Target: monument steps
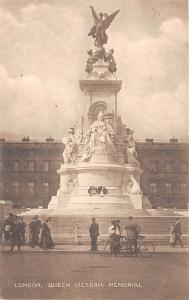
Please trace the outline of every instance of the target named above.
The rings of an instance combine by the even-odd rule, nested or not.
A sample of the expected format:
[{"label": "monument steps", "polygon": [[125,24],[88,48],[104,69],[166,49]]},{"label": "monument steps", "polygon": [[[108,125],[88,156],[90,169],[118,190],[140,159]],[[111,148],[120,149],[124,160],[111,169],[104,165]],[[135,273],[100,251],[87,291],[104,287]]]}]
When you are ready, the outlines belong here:
[{"label": "monument steps", "polygon": [[[136,217],[135,219],[140,225],[144,234],[165,234],[169,233],[169,228],[171,223],[175,223],[176,220],[175,217],[160,217],[162,218],[147,217],[141,218],[143,217]],[[67,218],[69,219],[64,218],[64,220],[51,219],[51,223],[52,233],[59,233],[63,232],[70,233],[74,231],[74,228],[76,224],[78,224],[80,233],[84,233],[88,232],[88,228],[90,223],[90,218]],[[98,225],[99,223],[101,233],[106,233],[108,230],[109,225],[110,227],[111,218],[107,217],[101,217],[97,218]],[[188,223],[188,219],[183,217],[182,222],[182,229],[183,233],[185,233],[189,232]],[[123,227],[126,222],[126,218],[119,218],[120,222]]]},{"label": "monument steps", "polygon": [[[141,227],[141,233],[145,235],[147,239],[153,240],[159,243],[167,243],[169,240],[169,232],[170,224],[175,223],[177,215],[173,211],[171,216],[154,216],[155,212],[153,210],[153,217],[148,210],[132,210],[122,211],[122,213],[118,210],[119,215],[115,212],[107,212],[107,215],[102,215],[96,213],[95,216],[100,228],[100,240],[107,240],[107,233],[112,219],[119,219],[122,227],[123,232],[128,216],[131,215],[135,216],[135,220]],[[22,214],[26,223],[29,224],[33,216],[37,212],[40,220],[46,219],[47,215],[51,218],[50,221],[51,233],[55,243],[68,244],[73,244],[75,239],[75,228],[77,223],[78,228],[77,232],[78,238],[80,243],[89,243],[90,241],[88,230],[91,221],[91,217],[95,215],[91,211],[91,214],[75,215],[70,212],[58,210],[63,214],[58,215],[56,211],[42,210],[32,210],[34,214],[26,212]],[[180,216],[181,223],[182,225],[183,241],[189,242],[189,218]],[[160,210],[156,213],[160,214]]]}]

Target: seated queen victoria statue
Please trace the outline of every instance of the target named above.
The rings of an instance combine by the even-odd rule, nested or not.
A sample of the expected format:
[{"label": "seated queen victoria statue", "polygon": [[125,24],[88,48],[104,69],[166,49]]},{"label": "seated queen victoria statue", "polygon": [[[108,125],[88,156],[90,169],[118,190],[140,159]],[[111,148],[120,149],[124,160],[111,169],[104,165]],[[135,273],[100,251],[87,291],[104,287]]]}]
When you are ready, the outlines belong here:
[{"label": "seated queen victoria statue", "polygon": [[88,162],[94,153],[98,150],[102,153],[107,153],[114,157],[116,160],[117,154],[116,148],[114,144],[115,134],[114,130],[111,124],[111,122],[107,122],[105,119],[103,110],[102,112],[101,110],[98,115],[97,121],[94,121],[92,125],[90,127],[86,135],[84,145],[83,153],[81,161],[84,162]]}]

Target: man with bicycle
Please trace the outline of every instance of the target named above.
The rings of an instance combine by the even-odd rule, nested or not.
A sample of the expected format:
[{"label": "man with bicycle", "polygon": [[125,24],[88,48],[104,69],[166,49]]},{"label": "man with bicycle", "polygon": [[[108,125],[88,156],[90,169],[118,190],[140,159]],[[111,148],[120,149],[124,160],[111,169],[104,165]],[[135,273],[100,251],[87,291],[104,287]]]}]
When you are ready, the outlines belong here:
[{"label": "man with bicycle", "polygon": [[129,216],[125,227],[130,246],[130,251],[131,253],[134,246],[134,252],[135,256],[138,256],[138,250],[137,241],[139,237],[139,234],[141,230],[141,227],[132,219],[135,219],[131,216]]}]

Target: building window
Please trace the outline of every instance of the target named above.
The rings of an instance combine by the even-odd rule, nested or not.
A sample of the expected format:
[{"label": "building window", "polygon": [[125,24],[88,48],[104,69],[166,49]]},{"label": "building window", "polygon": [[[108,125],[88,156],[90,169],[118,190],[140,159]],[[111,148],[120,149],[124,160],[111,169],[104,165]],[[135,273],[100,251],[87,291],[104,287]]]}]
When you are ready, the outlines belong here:
[{"label": "building window", "polygon": [[49,183],[43,183],[43,192],[44,194],[48,194],[49,192]]},{"label": "building window", "polygon": [[12,184],[13,188],[13,193],[15,194],[19,194],[19,183],[17,182],[15,182]]},{"label": "building window", "polygon": [[50,170],[50,161],[43,161],[43,171],[45,172],[49,172]]},{"label": "building window", "polygon": [[166,194],[172,194],[173,188],[173,187],[172,183],[166,183],[165,186],[165,190]]},{"label": "building window", "polygon": [[4,161],[3,166],[6,170],[10,170],[11,168],[11,161]]},{"label": "building window", "polygon": [[186,193],[187,192],[187,188],[186,183],[182,182],[181,184],[180,182],[180,189],[181,193]]},{"label": "building window", "polygon": [[165,164],[165,171],[167,172],[171,172],[172,170],[172,162],[168,161],[166,161]]},{"label": "building window", "polygon": [[28,184],[28,190],[29,194],[34,194],[34,184],[35,183],[31,182],[29,183]]},{"label": "building window", "polygon": [[150,193],[153,194],[157,194],[158,191],[157,187],[157,183],[155,182],[151,182],[150,185]]},{"label": "building window", "polygon": [[31,172],[35,171],[34,170],[34,161],[28,161],[28,170]]},{"label": "building window", "polygon": [[0,182],[0,193],[3,194],[4,192],[4,183],[2,182]]},{"label": "building window", "polygon": [[150,172],[157,172],[158,170],[158,162],[156,161],[150,161]]},{"label": "building window", "polygon": [[19,161],[15,160],[17,161],[13,161],[13,170],[15,171],[19,171]]}]

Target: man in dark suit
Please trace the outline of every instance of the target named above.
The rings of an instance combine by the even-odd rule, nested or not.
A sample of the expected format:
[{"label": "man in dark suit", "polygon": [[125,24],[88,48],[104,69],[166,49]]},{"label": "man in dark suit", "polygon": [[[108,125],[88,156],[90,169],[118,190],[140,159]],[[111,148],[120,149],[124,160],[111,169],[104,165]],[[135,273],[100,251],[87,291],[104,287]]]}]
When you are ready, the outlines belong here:
[{"label": "man in dark suit", "polygon": [[23,217],[20,217],[19,219],[21,226],[21,230],[22,228],[21,233],[21,239],[22,245],[25,245],[26,235],[26,231],[27,225],[24,221]]},{"label": "man in dark suit", "polygon": [[39,245],[39,237],[41,226],[42,226],[40,220],[38,220],[38,216],[36,214],[32,220],[29,227],[30,235],[30,245],[33,249],[34,247]]},{"label": "man in dark suit", "polygon": [[92,222],[89,228],[90,235],[91,239],[91,252],[93,253],[97,253],[98,251],[97,238],[99,235],[99,226],[96,222],[96,219],[94,218],[91,219]]},{"label": "man in dark suit", "polygon": [[14,223],[13,221],[10,228],[11,234],[11,247],[10,251],[12,252],[14,248],[15,244],[16,245],[18,246],[18,250],[19,252],[21,251],[22,233],[22,226],[20,220],[19,222],[19,217],[15,216],[14,217]]},{"label": "man in dark suit", "polygon": [[138,254],[137,240],[140,232],[141,230],[140,226],[132,219],[135,219],[131,216],[128,217],[128,222],[126,224],[125,228],[127,233],[127,237],[130,243],[130,249],[132,253],[132,248],[134,245],[134,252],[136,257]]},{"label": "man in dark suit", "polygon": [[173,232],[175,239],[174,237],[174,241],[173,246],[174,248],[177,243],[178,241],[179,243],[181,246],[181,247],[185,247],[184,246],[181,239],[182,232],[181,229],[181,224],[180,219],[181,218],[177,217],[176,222],[172,231],[172,234]]}]

